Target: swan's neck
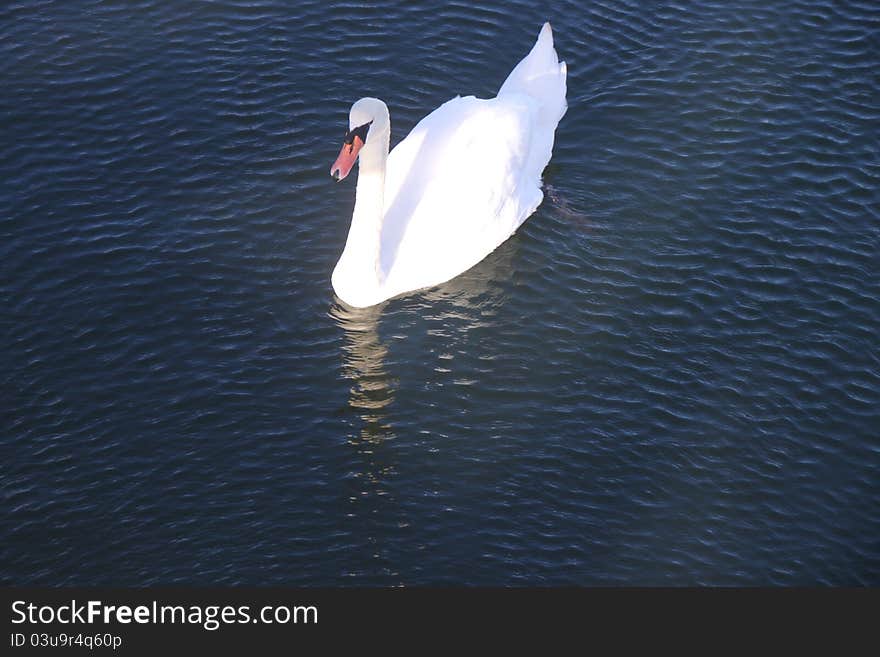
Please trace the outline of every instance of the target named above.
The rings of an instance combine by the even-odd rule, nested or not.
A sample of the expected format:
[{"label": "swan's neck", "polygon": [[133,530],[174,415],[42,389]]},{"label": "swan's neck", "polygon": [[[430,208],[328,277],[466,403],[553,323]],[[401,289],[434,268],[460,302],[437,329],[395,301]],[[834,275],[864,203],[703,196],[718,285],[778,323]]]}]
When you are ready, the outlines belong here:
[{"label": "swan's neck", "polygon": [[355,206],[345,247],[334,272],[334,287],[342,298],[353,305],[360,305],[355,298],[379,289],[383,277],[380,258],[381,232],[384,213],[384,195],[386,167],[389,149],[390,130],[385,130],[380,133],[372,135],[360,152]]},{"label": "swan's neck", "polygon": [[346,250],[355,251],[363,260],[363,265],[368,266],[371,272],[377,277],[381,276],[380,265],[380,241],[384,210],[384,195],[387,159],[389,148],[389,140],[387,133],[380,138],[362,149],[359,158],[359,166],[355,205]]}]

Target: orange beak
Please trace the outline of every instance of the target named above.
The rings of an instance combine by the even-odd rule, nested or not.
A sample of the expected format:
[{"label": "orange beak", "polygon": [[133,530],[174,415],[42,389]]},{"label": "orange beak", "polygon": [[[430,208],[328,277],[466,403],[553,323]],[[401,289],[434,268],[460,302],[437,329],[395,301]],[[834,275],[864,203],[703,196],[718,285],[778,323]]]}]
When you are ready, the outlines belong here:
[{"label": "orange beak", "polygon": [[339,182],[348,175],[353,167],[360,150],[364,146],[364,141],[358,136],[354,136],[351,143],[344,143],[338,157],[331,167],[330,171],[331,175]]}]

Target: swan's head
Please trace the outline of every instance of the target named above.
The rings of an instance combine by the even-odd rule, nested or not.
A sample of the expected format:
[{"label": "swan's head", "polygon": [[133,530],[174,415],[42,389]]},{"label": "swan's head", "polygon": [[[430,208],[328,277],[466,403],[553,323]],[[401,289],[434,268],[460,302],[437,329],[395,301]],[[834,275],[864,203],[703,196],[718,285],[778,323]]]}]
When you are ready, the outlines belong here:
[{"label": "swan's head", "polygon": [[390,124],[388,109],[384,102],[375,98],[362,98],[352,105],[349,115],[349,128],[344,138],[344,143],[338,157],[331,167],[330,174],[338,181],[344,179],[350,172],[362,148],[379,143],[381,137],[388,131]]}]

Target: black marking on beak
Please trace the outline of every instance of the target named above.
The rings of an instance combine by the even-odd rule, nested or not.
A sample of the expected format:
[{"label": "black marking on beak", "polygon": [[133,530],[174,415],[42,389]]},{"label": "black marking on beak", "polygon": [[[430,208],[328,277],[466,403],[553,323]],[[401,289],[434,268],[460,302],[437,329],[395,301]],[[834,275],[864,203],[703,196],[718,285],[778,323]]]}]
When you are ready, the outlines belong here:
[{"label": "black marking on beak", "polygon": [[372,123],[372,121],[367,123],[346,132],[344,139],[344,143],[349,145],[349,153],[353,148],[353,141],[355,137],[359,137],[364,144],[367,138],[367,134]]}]

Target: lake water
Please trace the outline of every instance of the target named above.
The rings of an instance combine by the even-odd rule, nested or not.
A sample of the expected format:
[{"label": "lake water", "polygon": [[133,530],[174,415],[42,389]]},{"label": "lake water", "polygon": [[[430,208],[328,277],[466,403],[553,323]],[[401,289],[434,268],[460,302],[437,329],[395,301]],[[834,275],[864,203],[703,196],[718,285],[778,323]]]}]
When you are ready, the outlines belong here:
[{"label": "lake water", "polygon": [[[159,2],[18,0],[0,7],[0,414],[0,582],[21,584],[490,585],[880,585],[880,9],[876,2],[494,2]],[[391,108],[393,146],[427,113],[456,94],[491,97],[549,19],[568,72],[568,102],[545,181],[545,202],[517,234],[475,268],[443,286],[357,312],[335,300],[329,277],[345,241],[354,199],[354,179],[335,184],[327,172],[341,145],[350,103],[364,95],[381,96]]]}]

